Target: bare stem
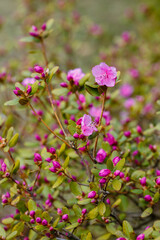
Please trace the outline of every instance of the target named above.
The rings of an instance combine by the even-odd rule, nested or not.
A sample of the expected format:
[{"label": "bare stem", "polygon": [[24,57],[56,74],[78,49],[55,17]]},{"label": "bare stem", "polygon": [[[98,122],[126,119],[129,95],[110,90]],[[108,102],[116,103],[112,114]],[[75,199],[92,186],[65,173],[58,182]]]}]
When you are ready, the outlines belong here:
[{"label": "bare stem", "polygon": [[69,147],[70,147],[69,143],[67,142],[56,134],[43,120],[40,116],[39,118],[39,116],[36,112],[32,105],[31,106],[30,102],[28,102],[29,107],[31,108],[38,120],[42,122],[43,124],[44,125],[45,125],[48,130],[56,137],[63,142]]}]

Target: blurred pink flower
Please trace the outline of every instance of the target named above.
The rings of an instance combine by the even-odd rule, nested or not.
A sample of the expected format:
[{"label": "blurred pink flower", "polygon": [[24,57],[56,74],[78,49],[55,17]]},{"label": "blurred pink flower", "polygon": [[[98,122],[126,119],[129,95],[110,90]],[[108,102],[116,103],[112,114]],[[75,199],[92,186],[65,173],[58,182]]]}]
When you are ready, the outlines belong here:
[{"label": "blurred pink flower", "polygon": [[120,95],[126,98],[131,96],[133,92],[133,88],[130,84],[126,83],[127,84],[122,85],[120,89]]},{"label": "blurred pink flower", "polygon": [[82,116],[81,128],[82,126],[82,131],[85,136],[89,136],[94,132],[92,131],[97,131],[97,129],[92,122],[91,117],[91,116],[84,114],[83,118]]},{"label": "blurred pink flower", "polygon": [[85,76],[85,74],[83,73],[81,68],[78,68],[68,71],[67,78],[68,81],[73,80],[76,85],[77,85],[79,84],[79,80]]}]

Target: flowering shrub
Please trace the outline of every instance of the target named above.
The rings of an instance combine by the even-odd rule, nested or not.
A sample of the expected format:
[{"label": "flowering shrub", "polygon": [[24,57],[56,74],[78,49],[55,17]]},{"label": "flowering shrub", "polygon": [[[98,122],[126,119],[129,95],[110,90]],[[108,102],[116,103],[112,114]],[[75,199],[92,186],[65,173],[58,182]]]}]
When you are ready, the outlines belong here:
[{"label": "flowering shrub", "polygon": [[[0,79],[1,86],[6,80],[7,89],[13,88],[13,95],[5,102],[4,115],[0,115],[0,180],[2,192],[1,199],[3,216],[0,227],[0,239],[30,239],[58,239],[89,240],[93,239],[102,240],[108,239],[127,240],[160,239],[159,199],[160,195],[159,144],[159,136],[160,126],[158,122],[156,112],[158,108],[160,94],[154,86],[155,82],[152,78],[159,76],[155,63],[152,63],[152,72],[148,71],[149,59],[147,63],[142,59],[146,72],[141,71],[141,66],[136,70],[138,60],[132,58],[132,48],[137,48],[129,32],[124,32],[110,55],[123,60],[124,56],[120,51],[126,50],[132,63],[129,70],[123,73],[121,82],[119,68],[123,69],[121,64],[115,60],[115,66],[102,59],[90,68],[87,73],[77,66],[66,71],[65,68],[57,66],[48,55],[46,44],[47,38],[52,32],[53,19],[49,19],[39,27],[34,26],[22,42],[29,42],[40,48],[43,58],[43,62],[36,57],[36,61],[31,62],[24,78],[19,74],[15,82],[7,72],[1,72]],[[104,33],[99,25],[92,25],[88,31],[96,37]],[[143,8],[144,17],[149,12]],[[79,17],[74,15],[74,20],[78,21]],[[60,7],[64,8],[62,0]]]}]

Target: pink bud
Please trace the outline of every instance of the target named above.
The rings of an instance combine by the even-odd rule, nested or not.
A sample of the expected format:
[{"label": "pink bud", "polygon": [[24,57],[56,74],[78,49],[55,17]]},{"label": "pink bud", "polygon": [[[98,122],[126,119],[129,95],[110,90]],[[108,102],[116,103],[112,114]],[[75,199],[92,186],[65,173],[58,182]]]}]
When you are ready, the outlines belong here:
[{"label": "pink bud", "polygon": [[111,172],[109,169],[103,169],[99,172],[99,176],[104,177],[108,176]]},{"label": "pink bud", "polygon": [[48,224],[47,220],[45,218],[43,221],[42,219],[42,224],[43,226],[47,226]]},{"label": "pink bud", "polygon": [[136,240],[144,240],[145,236],[144,234],[141,234],[137,236]]},{"label": "pink bud", "polygon": [[142,134],[142,129],[138,124],[137,128],[137,132],[140,134]]},{"label": "pink bud", "polygon": [[96,158],[97,162],[102,163],[105,159],[107,155],[107,153],[102,149],[100,149],[97,153]]},{"label": "pink bud", "polygon": [[62,82],[61,84],[60,82],[60,86],[64,88],[67,88],[68,86],[69,85],[65,82]]},{"label": "pink bud", "polygon": [[62,217],[63,222],[64,221],[68,221],[68,217],[69,219],[68,214],[64,214]]},{"label": "pink bud", "polygon": [[77,139],[79,138],[79,134],[78,133],[74,133],[73,136],[76,140]]},{"label": "pink bud", "polygon": [[87,209],[82,209],[82,213],[84,216],[87,212]]},{"label": "pink bud", "polygon": [[76,124],[79,125],[81,125],[82,120],[82,116],[81,118],[77,120]]},{"label": "pink bud", "polygon": [[146,199],[144,200],[148,202],[152,201],[152,197],[149,195],[145,195],[144,199]]},{"label": "pink bud", "polygon": [[116,170],[114,173],[115,176],[118,176],[120,174],[120,170]]},{"label": "pink bud", "polygon": [[51,147],[49,150],[49,151],[51,154],[55,154],[56,151],[55,148]]},{"label": "pink bud", "polygon": [[125,176],[123,172],[119,172],[121,173],[119,174],[120,178],[124,178],[124,176]]},{"label": "pink bud", "polygon": [[46,29],[46,23],[44,23],[41,27],[41,28],[44,32]]},{"label": "pink bud", "polygon": [[160,176],[160,170],[156,170],[156,175],[159,176]]},{"label": "pink bud", "polygon": [[106,203],[110,205],[110,199],[107,198],[106,201]]},{"label": "pink bud", "polygon": [[28,84],[27,91],[26,90],[27,94],[30,94],[32,90],[31,86],[29,85]]},{"label": "pink bud", "polygon": [[52,162],[54,168],[59,169],[61,168],[61,164],[60,166],[59,162],[55,161]]},{"label": "pink bud", "polygon": [[42,161],[42,158],[40,154],[39,153],[35,153],[34,156],[34,161],[35,163],[38,162]]},{"label": "pink bud", "polygon": [[41,218],[39,217],[37,217],[36,220],[37,223],[41,223]]},{"label": "pink bud", "polygon": [[76,221],[79,223],[83,222],[82,221],[80,218]]},{"label": "pink bud", "polygon": [[156,180],[156,184],[159,185],[160,185],[160,178],[159,176]]},{"label": "pink bud", "polygon": [[105,178],[101,178],[103,179],[100,179],[99,183],[101,184],[105,184],[107,180]]},{"label": "pink bud", "polygon": [[62,215],[62,209],[58,208],[57,210],[57,214],[60,215]]},{"label": "pink bud", "polygon": [[95,191],[91,191],[88,195],[88,198],[94,198],[96,196],[96,192]]},{"label": "pink bud", "polygon": [[144,178],[141,178],[140,182],[142,186],[146,186],[146,177],[142,177]]},{"label": "pink bud", "polygon": [[35,211],[31,210],[33,211],[29,211],[31,212],[29,213],[31,217],[34,217],[35,215]]},{"label": "pink bud", "polygon": [[39,73],[43,73],[44,71],[45,70],[41,67],[37,65],[34,67],[35,72]]},{"label": "pink bud", "polygon": [[125,137],[129,138],[131,136],[131,132],[129,131],[125,131],[124,134]]}]

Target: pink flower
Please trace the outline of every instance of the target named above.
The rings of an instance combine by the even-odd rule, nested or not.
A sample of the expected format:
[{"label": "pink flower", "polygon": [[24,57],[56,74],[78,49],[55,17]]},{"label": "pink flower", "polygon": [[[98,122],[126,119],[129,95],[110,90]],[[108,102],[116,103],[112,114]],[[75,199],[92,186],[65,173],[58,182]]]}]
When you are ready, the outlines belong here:
[{"label": "pink flower", "polygon": [[129,42],[131,38],[130,33],[127,31],[126,31],[122,33],[122,38],[125,42]]},{"label": "pink flower", "polygon": [[96,158],[97,162],[102,163],[106,157],[107,155],[107,153],[102,149],[100,149],[97,153],[97,154]]},{"label": "pink flower", "polygon": [[111,172],[109,169],[103,169],[99,172],[99,176],[104,177],[108,176]]},{"label": "pink flower", "polygon": [[108,133],[107,132],[107,137],[103,139],[105,140],[103,141],[107,141],[110,145],[114,145],[118,143],[117,142],[112,134]]},{"label": "pink flower", "polygon": [[76,86],[77,85],[79,84],[79,80],[85,76],[85,74],[83,73],[81,68],[75,68],[77,69],[70,70],[67,75],[67,79],[68,81],[73,80]]},{"label": "pink flower", "polygon": [[129,71],[131,76],[134,78],[138,78],[139,76],[139,71],[136,69],[130,69],[130,71]]},{"label": "pink flower", "polygon": [[88,115],[84,114],[84,116],[82,118],[81,127],[82,131],[85,136],[89,136],[94,132],[92,131],[97,131],[97,129],[94,125],[91,120],[91,117]]},{"label": "pink flower", "polygon": [[140,181],[140,183],[142,186],[146,186],[146,177],[142,177]]},{"label": "pink flower", "polygon": [[92,68],[92,73],[95,78],[95,81],[99,84],[97,85],[111,87],[115,86],[116,82],[117,74],[116,68],[114,67],[110,67],[106,64],[104,63],[100,63],[100,65],[96,65],[96,66]]},{"label": "pink flower", "polygon": [[94,191],[92,191],[88,193],[88,198],[94,198],[96,196],[96,192]]},{"label": "pink flower", "polygon": [[124,104],[125,108],[129,109],[130,108],[134,105],[135,105],[135,100],[132,98],[130,98],[126,100]]},{"label": "pink flower", "polygon": [[144,234],[141,234],[137,236],[136,240],[144,240],[145,236]]},{"label": "pink flower", "polygon": [[29,84],[34,84],[36,80],[33,78],[26,78],[22,81],[22,85],[27,86]]},{"label": "pink flower", "polygon": [[129,84],[125,84],[121,86],[120,91],[120,95],[126,98],[131,96],[133,92],[133,87]]}]

